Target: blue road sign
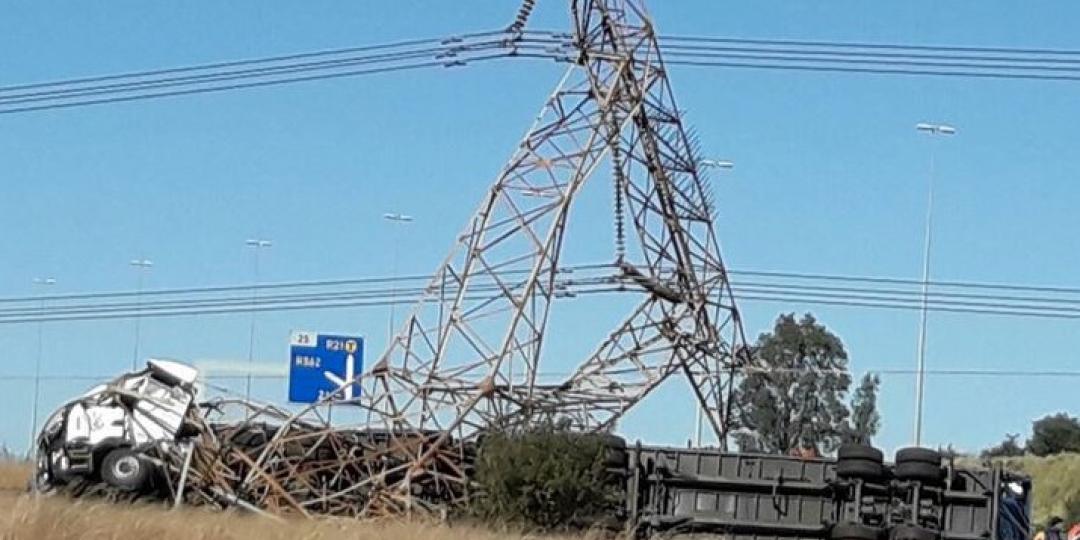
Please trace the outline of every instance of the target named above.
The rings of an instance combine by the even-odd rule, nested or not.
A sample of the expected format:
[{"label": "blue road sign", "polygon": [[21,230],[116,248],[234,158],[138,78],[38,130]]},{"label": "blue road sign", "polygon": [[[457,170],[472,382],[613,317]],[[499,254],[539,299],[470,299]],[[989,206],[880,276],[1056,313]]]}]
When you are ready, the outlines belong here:
[{"label": "blue road sign", "polygon": [[[313,403],[330,396],[350,380],[363,372],[363,337],[324,335],[311,332],[293,332],[290,343],[289,401],[300,403]],[[348,400],[360,396],[360,388],[359,384],[350,384],[337,394],[334,398]]]}]

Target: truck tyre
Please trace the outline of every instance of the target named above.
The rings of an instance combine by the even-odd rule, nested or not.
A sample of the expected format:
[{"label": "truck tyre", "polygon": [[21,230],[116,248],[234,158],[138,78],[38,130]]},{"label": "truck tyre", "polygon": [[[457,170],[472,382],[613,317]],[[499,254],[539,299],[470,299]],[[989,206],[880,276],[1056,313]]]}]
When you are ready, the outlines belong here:
[{"label": "truck tyre", "polygon": [[629,461],[629,457],[626,448],[626,443],[625,439],[616,435],[608,433],[604,433],[597,436],[606,449],[605,466],[615,468],[623,468],[627,466]]},{"label": "truck tyre", "polygon": [[117,448],[110,451],[102,461],[101,471],[101,477],[107,484],[123,491],[133,492],[142,490],[147,486],[150,476],[151,465],[137,453],[127,448]]},{"label": "truck tyre", "polygon": [[856,460],[853,459],[837,462],[836,473],[838,477],[843,478],[870,480],[881,478],[884,474],[884,470],[882,464],[864,460]]},{"label": "truck tyre", "polygon": [[897,451],[895,460],[897,465],[910,462],[928,463],[936,466],[940,466],[942,461],[942,456],[940,452],[931,449],[916,447],[903,448]]},{"label": "truck tyre", "polygon": [[838,460],[864,460],[874,462],[881,464],[883,461],[883,453],[879,450],[871,446],[859,444],[850,444],[842,444],[837,451],[837,456]]},{"label": "truck tyre", "polygon": [[901,525],[892,529],[891,540],[938,540],[938,535],[935,531],[916,526],[908,525]]},{"label": "truck tyre", "polygon": [[895,477],[900,480],[915,481],[930,484],[938,483],[944,479],[944,469],[938,464],[934,464],[916,461],[908,461],[898,463],[895,468]]},{"label": "truck tyre", "polygon": [[870,446],[855,444],[844,444],[838,449],[837,458],[836,475],[841,478],[854,478],[868,480],[878,479],[884,476],[883,455],[881,451]]},{"label": "truck tyre", "polygon": [[53,488],[56,480],[52,471],[52,459],[50,455],[46,444],[42,443],[37,446],[35,454],[35,469],[29,483],[29,489],[31,493],[47,493]]},{"label": "truck tyre", "polygon": [[882,530],[880,529],[860,524],[848,523],[840,523],[832,526],[829,536],[830,540],[879,540],[882,536]]}]

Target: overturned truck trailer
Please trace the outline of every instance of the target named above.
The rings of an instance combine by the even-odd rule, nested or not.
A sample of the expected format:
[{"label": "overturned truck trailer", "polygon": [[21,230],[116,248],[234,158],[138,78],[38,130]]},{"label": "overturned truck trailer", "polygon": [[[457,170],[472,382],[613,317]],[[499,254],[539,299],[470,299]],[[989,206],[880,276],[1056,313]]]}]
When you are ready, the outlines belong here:
[{"label": "overturned truck trailer", "polygon": [[881,451],[865,446],[844,445],[835,459],[806,459],[783,456],[725,453],[714,450],[643,447],[628,448],[625,507],[627,521],[638,537],[685,534],[719,535],[736,540],[801,539],[857,540],[1020,540],[1030,537],[1031,480],[1004,470],[1000,465],[987,469],[958,468],[931,449],[910,448],[897,451],[896,464],[884,464]]}]

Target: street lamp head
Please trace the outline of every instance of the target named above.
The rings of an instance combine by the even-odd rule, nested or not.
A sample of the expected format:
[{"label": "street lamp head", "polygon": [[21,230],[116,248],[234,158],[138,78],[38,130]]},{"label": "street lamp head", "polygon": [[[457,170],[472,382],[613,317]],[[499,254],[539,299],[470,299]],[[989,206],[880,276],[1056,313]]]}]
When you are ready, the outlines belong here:
[{"label": "street lamp head", "polygon": [[955,127],[947,124],[936,124],[923,122],[916,124],[916,130],[932,134],[954,135],[957,131]]},{"label": "street lamp head", "polygon": [[412,222],[414,218],[411,216],[398,213],[384,213],[383,218],[390,221],[399,222]]},{"label": "street lamp head", "polygon": [[245,244],[252,247],[260,248],[271,247],[272,245],[272,241],[263,239],[247,239]]},{"label": "street lamp head", "polygon": [[41,285],[52,285],[56,284],[56,278],[34,278],[33,283]]},{"label": "street lamp head", "polygon": [[129,264],[132,266],[144,268],[152,267],[154,263],[150,260],[146,259],[132,259]]},{"label": "street lamp head", "polygon": [[724,160],[704,159],[698,162],[703,167],[719,168],[720,169],[730,170],[734,168],[734,162],[729,160]]}]

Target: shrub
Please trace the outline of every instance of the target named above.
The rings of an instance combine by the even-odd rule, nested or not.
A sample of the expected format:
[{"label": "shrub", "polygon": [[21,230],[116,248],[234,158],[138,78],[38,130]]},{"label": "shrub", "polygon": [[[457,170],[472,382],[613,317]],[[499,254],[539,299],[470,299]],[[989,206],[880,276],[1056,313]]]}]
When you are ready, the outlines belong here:
[{"label": "shrub", "polygon": [[608,449],[603,436],[575,433],[552,425],[522,433],[490,433],[482,441],[476,462],[475,479],[479,490],[472,502],[472,511],[479,518],[499,524],[512,524],[546,530],[587,528],[613,515],[617,492],[605,468]]},{"label": "shrub", "polygon": [[1065,413],[1061,413],[1054,415],[1048,416],[1033,422],[1033,433],[1028,445],[1028,450],[1036,456],[1045,456],[1071,452],[1080,452],[1080,420]]},{"label": "shrub", "polygon": [[980,457],[985,458],[1014,457],[1024,456],[1024,448],[1019,442],[1019,434],[1007,434],[1005,440],[998,445],[985,449],[980,453]]}]

